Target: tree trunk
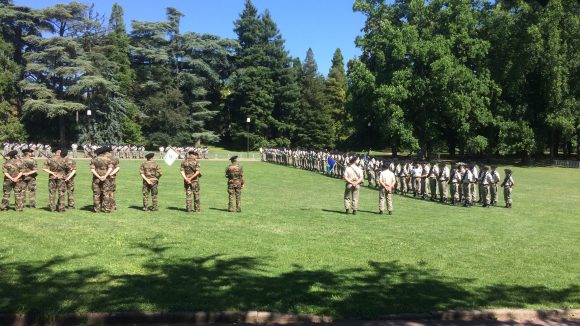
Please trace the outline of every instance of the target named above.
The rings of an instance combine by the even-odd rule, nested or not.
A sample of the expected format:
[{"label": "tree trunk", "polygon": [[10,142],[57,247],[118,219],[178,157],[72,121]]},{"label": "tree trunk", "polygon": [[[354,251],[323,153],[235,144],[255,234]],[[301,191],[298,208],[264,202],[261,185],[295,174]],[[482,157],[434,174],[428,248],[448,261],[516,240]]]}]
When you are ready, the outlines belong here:
[{"label": "tree trunk", "polygon": [[59,115],[59,130],[60,146],[64,146],[66,145],[65,130],[65,117],[61,115],[60,117]]},{"label": "tree trunk", "polygon": [[392,157],[397,157],[398,153],[398,150],[397,146],[393,146],[391,147],[392,153]]},{"label": "tree trunk", "polygon": [[554,141],[555,135],[553,128],[550,132],[549,141],[549,148],[550,160],[553,161],[554,161],[556,155],[555,150],[555,139]]}]

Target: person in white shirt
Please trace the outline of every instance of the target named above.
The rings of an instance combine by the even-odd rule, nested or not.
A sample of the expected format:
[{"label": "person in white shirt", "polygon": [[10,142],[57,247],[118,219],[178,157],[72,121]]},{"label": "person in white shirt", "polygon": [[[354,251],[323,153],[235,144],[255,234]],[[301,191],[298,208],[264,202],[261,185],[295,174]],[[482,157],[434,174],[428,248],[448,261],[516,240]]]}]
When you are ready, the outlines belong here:
[{"label": "person in white shirt", "polygon": [[479,173],[477,165],[473,162],[472,161],[470,170],[471,172],[471,183],[469,184],[471,197],[470,201],[472,204],[476,201],[478,185],[477,184]]},{"label": "person in white shirt", "polygon": [[[460,203],[460,190],[461,176],[460,169],[458,165],[456,165],[452,170],[450,174],[450,179],[451,201],[451,205],[456,205],[454,204]],[[444,188],[446,192],[446,190],[447,186],[445,183]],[[441,184],[441,179],[440,182]]]},{"label": "person in white shirt", "polygon": [[391,215],[393,210],[392,195],[395,185],[396,179],[394,173],[388,169],[388,163],[383,164],[383,169],[379,175],[379,214],[384,214],[385,201],[386,201],[388,214]]},{"label": "person in white shirt", "polygon": [[437,186],[439,174],[439,168],[436,162],[432,160],[431,165],[428,174],[428,178],[430,190],[430,200],[434,202],[437,198]]},{"label": "person in white shirt", "polygon": [[416,162],[414,162],[412,167],[411,174],[412,181],[413,197],[417,197],[421,192],[421,182],[422,168],[420,164]]},{"label": "person in white shirt", "polygon": [[165,148],[162,146],[159,147],[160,158],[163,159],[164,155]]},{"label": "person in white shirt", "polygon": [[346,182],[345,186],[344,199],[345,213],[349,215],[349,210],[352,209],[352,213],[356,215],[358,208],[358,204],[360,189],[360,185],[364,179],[364,175],[362,170],[356,165],[358,158],[354,156],[350,158],[349,163],[350,165],[346,168],[344,173],[343,178]]},{"label": "person in white shirt", "polygon": [[78,145],[75,143],[74,142],[71,146],[72,150],[72,154],[73,158],[77,158]]},{"label": "person in white shirt", "polygon": [[492,176],[489,172],[489,167],[484,165],[482,173],[483,175],[480,181],[481,185],[480,186],[481,191],[480,194],[484,208],[489,208],[490,206],[489,196],[491,183],[492,183]]}]

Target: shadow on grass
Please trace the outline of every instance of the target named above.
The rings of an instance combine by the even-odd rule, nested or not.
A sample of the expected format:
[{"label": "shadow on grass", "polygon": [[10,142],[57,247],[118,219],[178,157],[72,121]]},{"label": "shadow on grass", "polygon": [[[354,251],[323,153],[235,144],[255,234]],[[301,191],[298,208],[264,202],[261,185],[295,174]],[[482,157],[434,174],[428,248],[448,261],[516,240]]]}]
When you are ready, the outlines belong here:
[{"label": "shadow on grass", "polygon": [[329,213],[333,213],[342,215],[346,215],[345,212],[345,210],[333,210],[325,209],[321,209],[321,211]]},{"label": "shadow on grass", "polygon": [[79,262],[72,262],[80,257],[55,257],[47,261],[7,262],[5,257],[0,263],[0,312],[27,312],[42,316],[58,313],[76,311],[186,311],[257,310],[294,313],[312,313],[354,318],[375,317],[388,313],[419,312],[454,309],[479,309],[487,307],[523,308],[529,305],[550,306],[565,304],[579,305],[580,299],[580,286],[574,285],[559,289],[536,286],[497,284],[480,287],[473,284],[476,280],[442,276],[440,272],[424,264],[414,265],[391,261],[382,262],[372,261],[357,268],[337,270],[326,269],[309,269],[296,265],[289,267],[287,271],[272,275],[269,271],[273,268],[264,257],[214,255],[186,258],[176,258],[168,254],[169,245],[155,236],[133,246],[148,253],[138,273],[111,274],[98,267],[72,268]]},{"label": "shadow on grass", "polygon": [[188,211],[184,208],[178,207],[167,207],[168,210],[175,211],[186,212]]},{"label": "shadow on grass", "polygon": [[94,206],[92,205],[86,205],[81,207],[78,209],[82,211],[94,212]]},{"label": "shadow on grass", "polygon": [[211,207],[208,209],[212,210],[225,212],[229,212],[229,210],[225,208],[221,208]]}]

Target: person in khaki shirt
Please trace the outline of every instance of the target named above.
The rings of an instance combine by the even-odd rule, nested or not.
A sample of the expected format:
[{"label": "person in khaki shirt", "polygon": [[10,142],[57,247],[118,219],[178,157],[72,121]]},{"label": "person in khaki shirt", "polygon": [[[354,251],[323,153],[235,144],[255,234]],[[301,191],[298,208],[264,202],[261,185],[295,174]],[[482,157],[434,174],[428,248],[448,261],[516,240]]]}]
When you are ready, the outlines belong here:
[{"label": "person in khaki shirt", "polygon": [[38,174],[37,168],[37,164],[32,155],[34,150],[30,149],[26,149],[22,151],[24,156],[21,159],[23,169],[21,178],[22,184],[22,194],[25,205],[26,199],[26,192],[28,192],[29,204],[30,208],[36,208],[36,178]]},{"label": "person in khaki shirt", "polygon": [[392,198],[392,194],[395,186],[396,180],[394,173],[388,169],[388,164],[385,163],[383,166],[383,170],[379,176],[379,214],[384,214],[384,210],[385,202],[386,200],[388,214],[392,216],[393,207]]},{"label": "person in khaki shirt", "polygon": [[364,175],[362,170],[356,165],[357,157],[353,156],[349,161],[350,165],[346,168],[344,173],[343,178],[346,182],[345,187],[344,198],[345,214],[349,214],[349,211],[352,207],[352,213],[356,215],[358,208],[358,202],[359,198],[360,186],[364,179]]}]

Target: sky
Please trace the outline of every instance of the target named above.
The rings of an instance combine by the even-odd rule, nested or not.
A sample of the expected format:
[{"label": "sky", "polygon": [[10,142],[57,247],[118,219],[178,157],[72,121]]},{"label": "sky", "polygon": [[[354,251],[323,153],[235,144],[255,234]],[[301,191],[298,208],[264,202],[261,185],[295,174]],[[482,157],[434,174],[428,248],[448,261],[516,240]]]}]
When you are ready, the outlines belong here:
[{"label": "sky", "polygon": [[[326,76],[329,70],[334,52],[337,48],[341,49],[345,62],[360,55],[360,51],[354,44],[355,37],[362,34],[361,30],[364,25],[365,17],[360,13],[351,11],[354,0],[251,0],[260,13],[267,9],[276,23],[285,42],[285,46],[292,57],[299,57],[303,62],[308,48],[312,48],[320,73]],[[165,20],[165,7],[173,7],[186,15],[182,18],[180,32],[192,32],[213,34],[225,38],[236,38],[233,22],[238,18],[244,7],[245,0],[96,0],[92,1],[82,0],[76,1],[89,4],[94,3],[97,12],[104,15],[108,19],[112,5],[117,1],[124,9],[124,18],[130,31],[130,20],[155,21]],[[14,0],[14,4],[38,8],[44,8],[59,3],[68,3],[70,0]]]}]

